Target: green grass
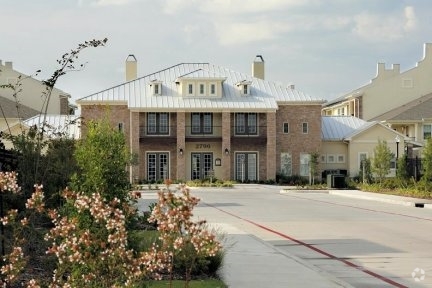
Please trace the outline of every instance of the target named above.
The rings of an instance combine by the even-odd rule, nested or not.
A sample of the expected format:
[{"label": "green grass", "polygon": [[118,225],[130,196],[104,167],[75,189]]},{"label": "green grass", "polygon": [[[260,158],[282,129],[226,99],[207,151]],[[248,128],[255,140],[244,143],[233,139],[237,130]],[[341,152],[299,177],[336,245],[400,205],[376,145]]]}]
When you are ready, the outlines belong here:
[{"label": "green grass", "polygon": [[[227,287],[222,281],[214,279],[207,279],[205,280],[194,280],[189,282],[189,287],[192,288],[227,288]],[[162,280],[160,281],[153,281],[146,287],[153,288],[165,288],[170,287],[169,283],[170,282],[166,280]],[[184,281],[176,280],[177,281],[173,281],[172,286],[174,288],[181,288],[185,287],[185,283]]]}]

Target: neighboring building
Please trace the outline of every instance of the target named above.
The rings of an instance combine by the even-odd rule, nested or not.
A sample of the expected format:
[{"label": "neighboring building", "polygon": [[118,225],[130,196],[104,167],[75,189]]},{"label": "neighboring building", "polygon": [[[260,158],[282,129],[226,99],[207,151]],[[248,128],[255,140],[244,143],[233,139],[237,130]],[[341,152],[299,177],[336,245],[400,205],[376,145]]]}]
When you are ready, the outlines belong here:
[{"label": "neighboring building", "polygon": [[351,177],[359,175],[361,160],[374,157],[374,150],[377,146],[379,140],[385,141],[395,157],[391,163],[391,173],[387,176],[395,176],[396,158],[402,156],[404,152],[406,137],[402,134],[376,121],[368,122],[352,116],[322,116],[322,145],[320,162],[322,171],[332,172],[338,174],[345,174]]},{"label": "neighboring building", "polygon": [[[34,116],[22,121],[17,122],[9,127],[5,132],[11,135],[20,135],[24,132],[26,132],[32,127],[37,127],[41,128],[44,123],[44,137],[53,139],[61,137],[64,137],[72,139],[79,139],[81,134],[81,119],[79,115],[46,115],[46,116],[38,114]],[[13,144],[7,139],[2,139],[2,142],[7,150],[13,148]]]},{"label": "neighboring building", "polygon": [[[23,119],[27,119],[36,115],[38,115],[39,112],[31,108],[24,105],[21,105],[15,101],[0,96],[0,130],[5,132],[10,133],[12,127],[20,123]],[[1,96],[1,87],[0,89],[0,94]]]},{"label": "neighboring building", "polygon": [[0,88],[0,110],[1,114],[0,125],[0,131],[3,131],[19,122],[40,113],[44,113],[46,108],[47,114],[60,114],[65,115],[70,114],[70,110],[69,101],[70,95],[56,88],[52,90],[51,96],[47,108],[46,105],[46,87],[42,81],[37,80],[30,76],[21,73],[13,69],[12,62],[5,62],[3,66],[1,59],[0,62],[0,85],[5,85],[10,84],[15,86],[18,92],[15,98],[13,89],[7,88]]},{"label": "neighboring building", "polygon": [[[392,69],[386,69],[385,63],[378,63],[376,77],[370,81],[370,83],[354,90],[340,97],[328,102],[323,105],[322,115],[331,116],[354,116],[369,121],[387,112],[432,93],[432,83],[431,79],[432,71],[432,43],[426,43],[424,46],[424,55],[422,60],[417,63],[416,67],[410,69],[401,73],[399,64],[393,64]],[[382,118],[379,120],[387,120]]]},{"label": "neighboring building", "polygon": [[38,115],[24,121],[23,123],[26,128],[34,126],[40,127],[43,124],[45,124],[45,133],[46,137],[51,138],[55,138],[64,137],[72,139],[80,139],[81,133],[81,119],[80,115],[46,115],[46,117],[43,115]]},{"label": "neighboring building", "polygon": [[156,180],[168,178],[187,180],[214,177],[225,180],[232,179],[243,181],[261,181],[275,179],[277,174],[308,176],[309,153],[319,152],[321,147],[321,108],[325,100],[315,99],[289,87],[283,87],[272,82],[264,80],[264,59],[258,55],[252,66],[252,76],[207,63],[182,63],[136,79],[137,61],[131,54],[126,61],[127,82],[77,100],[84,122],[93,119],[98,119],[109,113],[112,125],[125,133],[130,152],[138,154],[139,165],[131,167],[131,180]]},{"label": "neighboring building", "polygon": [[397,108],[391,110],[372,119],[374,121],[378,121],[406,136],[407,140],[406,145],[406,149],[409,158],[420,157],[422,156],[420,147],[424,145],[426,139],[431,137],[432,133],[432,93],[416,99]]}]

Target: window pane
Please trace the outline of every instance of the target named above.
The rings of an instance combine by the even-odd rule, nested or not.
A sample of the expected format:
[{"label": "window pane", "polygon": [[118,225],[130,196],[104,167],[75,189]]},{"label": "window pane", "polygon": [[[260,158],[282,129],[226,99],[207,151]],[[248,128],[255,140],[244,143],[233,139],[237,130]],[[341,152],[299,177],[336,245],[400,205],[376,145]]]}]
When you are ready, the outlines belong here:
[{"label": "window pane", "polygon": [[192,133],[200,133],[200,123],[201,125],[200,117],[200,113],[192,113]]},{"label": "window pane", "polygon": [[292,158],[290,153],[281,153],[281,174],[285,175],[286,176],[291,176],[292,174]]},{"label": "window pane", "polygon": [[168,177],[168,154],[166,153],[162,153],[164,154],[159,154],[159,172],[158,179],[156,180],[163,179],[167,179]]},{"label": "window pane", "polygon": [[249,180],[257,180],[257,171],[256,173],[257,167],[256,159],[257,157],[255,153],[250,153],[252,154],[248,154],[247,163],[247,173],[248,171],[247,178]]},{"label": "window pane", "polygon": [[248,132],[251,134],[256,134],[257,132],[257,114],[253,113],[249,113],[251,114],[248,114]]},{"label": "window pane", "polygon": [[432,133],[432,125],[428,124],[427,125],[423,125],[423,138],[426,139],[430,138]]},{"label": "window pane", "polygon": [[300,176],[309,176],[309,164],[310,156],[309,154],[301,153],[300,156]]},{"label": "window pane", "polygon": [[156,113],[149,113],[147,118],[148,118],[147,125],[148,123],[148,133],[155,134],[156,132]]},{"label": "window pane", "polygon": [[302,123],[302,132],[306,134],[307,132],[308,134],[308,124],[309,123],[306,122]]},{"label": "window pane", "polygon": [[248,94],[248,85],[243,85],[243,94],[246,95]]},{"label": "window pane", "polygon": [[204,113],[203,118],[203,132],[206,133],[212,133],[212,113]]},{"label": "window pane", "polygon": [[288,123],[284,123],[283,126],[283,133],[289,133],[289,124]]},{"label": "window pane", "polygon": [[210,86],[211,90],[211,94],[215,94],[215,84],[211,84]]},{"label": "window pane", "polygon": [[200,84],[200,94],[204,94],[204,84]]},{"label": "window pane", "polygon": [[188,92],[189,94],[193,94],[193,85],[192,84],[188,84]]},{"label": "window pane", "polygon": [[156,154],[148,154],[147,157],[147,165],[148,177],[147,175],[148,180],[156,180]]},{"label": "window pane", "polygon": [[160,133],[167,134],[168,132],[168,113],[160,113],[159,118],[159,129]]},{"label": "window pane", "polygon": [[209,177],[209,173],[212,169],[212,154],[204,154],[204,169],[203,174],[204,172],[204,178],[208,178]]},{"label": "window pane", "polygon": [[237,113],[236,116],[236,133],[244,134],[245,132],[245,114],[243,113]]},{"label": "window pane", "polygon": [[241,153],[237,153],[239,154],[236,154],[236,179],[242,181],[246,179],[246,174],[245,176],[246,171],[245,164],[245,154]]}]

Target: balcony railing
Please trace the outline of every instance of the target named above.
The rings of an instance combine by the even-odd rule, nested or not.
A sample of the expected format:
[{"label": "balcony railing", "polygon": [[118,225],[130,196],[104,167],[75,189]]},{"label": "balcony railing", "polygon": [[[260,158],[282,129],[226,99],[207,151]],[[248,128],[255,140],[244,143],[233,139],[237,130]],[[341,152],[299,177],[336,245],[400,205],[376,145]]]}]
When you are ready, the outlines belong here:
[{"label": "balcony railing", "polygon": [[[222,138],[222,126],[185,126],[185,138]],[[156,127],[140,126],[139,133],[140,138],[154,137],[177,138],[177,126],[166,126]],[[266,138],[267,128],[266,126],[230,126],[230,137],[251,137]]]}]

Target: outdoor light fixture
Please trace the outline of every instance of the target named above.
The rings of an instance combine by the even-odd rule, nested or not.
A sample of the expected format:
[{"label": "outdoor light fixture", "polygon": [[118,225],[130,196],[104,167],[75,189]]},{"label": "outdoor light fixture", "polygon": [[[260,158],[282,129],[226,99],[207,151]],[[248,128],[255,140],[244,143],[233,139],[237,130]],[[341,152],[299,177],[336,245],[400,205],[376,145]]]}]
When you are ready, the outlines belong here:
[{"label": "outdoor light fixture", "polygon": [[224,153],[225,151],[225,155],[229,155],[229,151],[228,148],[225,148],[225,149]]},{"label": "outdoor light fixture", "polygon": [[396,140],[396,159],[398,159],[399,153],[399,146],[400,140],[399,135],[396,135],[395,142]]},{"label": "outdoor light fixture", "polygon": [[181,147],[179,150],[179,154],[182,155],[183,155],[183,149]]}]

